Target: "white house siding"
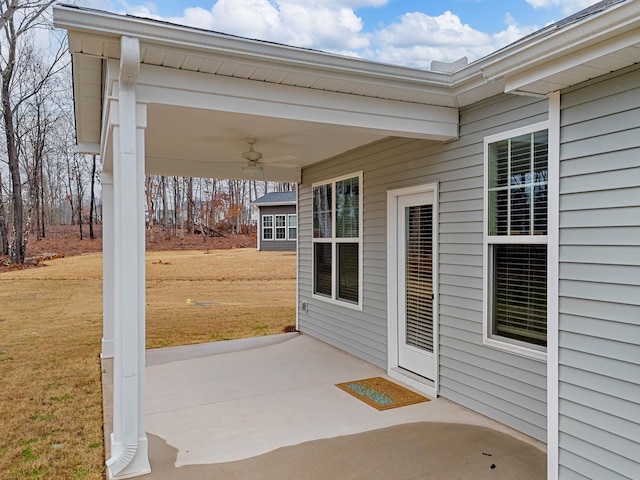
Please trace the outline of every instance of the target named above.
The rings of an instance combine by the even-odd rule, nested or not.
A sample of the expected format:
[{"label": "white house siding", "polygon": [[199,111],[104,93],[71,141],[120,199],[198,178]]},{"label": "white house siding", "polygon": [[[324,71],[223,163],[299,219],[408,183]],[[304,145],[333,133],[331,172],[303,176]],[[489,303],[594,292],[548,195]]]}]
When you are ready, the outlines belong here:
[{"label": "white house siding", "polygon": [[[308,312],[299,311],[300,330],[384,368],[387,367],[386,190],[435,182],[439,183],[440,379],[441,395],[542,440],[546,438],[546,364],[482,345],[483,181],[483,140],[485,136],[547,120],[547,101],[504,95],[462,110],[460,139],[446,144],[395,138],[382,141],[305,169],[299,192],[300,241],[299,246],[299,290],[301,302],[308,302]],[[362,312],[312,298],[311,184],[317,182],[363,170],[364,222],[363,266],[364,270],[364,301]]]},{"label": "white house siding", "polygon": [[640,70],[634,69],[562,94],[561,141],[559,308],[559,411],[560,447],[559,458],[561,478],[640,478]]}]

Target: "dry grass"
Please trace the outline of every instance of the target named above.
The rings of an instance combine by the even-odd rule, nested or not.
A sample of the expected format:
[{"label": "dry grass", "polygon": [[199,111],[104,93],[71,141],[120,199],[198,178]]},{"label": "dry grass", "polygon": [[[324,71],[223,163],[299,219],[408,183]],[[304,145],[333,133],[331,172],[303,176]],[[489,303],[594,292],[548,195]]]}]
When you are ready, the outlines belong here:
[{"label": "dry grass", "polygon": [[[103,451],[99,355],[102,332],[101,254],[52,260],[47,267],[0,274],[0,479],[103,479]],[[278,333],[295,323],[295,254],[259,252],[250,249],[204,251],[147,252],[147,348],[196,343]]]}]

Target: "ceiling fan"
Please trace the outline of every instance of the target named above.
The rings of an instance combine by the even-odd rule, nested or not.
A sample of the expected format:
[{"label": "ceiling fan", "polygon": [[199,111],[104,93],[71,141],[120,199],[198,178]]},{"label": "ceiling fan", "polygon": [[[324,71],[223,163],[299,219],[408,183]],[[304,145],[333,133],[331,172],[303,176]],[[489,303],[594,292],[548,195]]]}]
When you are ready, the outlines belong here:
[{"label": "ceiling fan", "polygon": [[253,175],[261,173],[265,164],[269,164],[274,166],[290,168],[294,168],[298,165],[281,163],[273,163],[276,162],[283,162],[289,160],[294,160],[296,157],[292,155],[284,155],[275,157],[263,158],[263,154],[259,151],[255,150],[254,146],[257,141],[256,137],[249,137],[245,139],[249,145],[249,149],[241,154],[242,157],[247,160],[247,164],[241,167],[242,171]]}]

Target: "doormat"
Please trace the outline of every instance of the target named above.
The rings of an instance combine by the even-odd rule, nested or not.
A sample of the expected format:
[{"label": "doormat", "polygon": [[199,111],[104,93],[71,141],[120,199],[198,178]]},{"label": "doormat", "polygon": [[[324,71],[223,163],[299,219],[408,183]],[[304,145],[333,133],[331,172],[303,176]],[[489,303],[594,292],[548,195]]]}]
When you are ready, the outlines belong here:
[{"label": "doormat", "polygon": [[379,410],[386,410],[413,404],[431,401],[423,396],[394,383],[382,377],[375,377],[357,381],[341,383],[335,385],[339,388],[375,408]]}]

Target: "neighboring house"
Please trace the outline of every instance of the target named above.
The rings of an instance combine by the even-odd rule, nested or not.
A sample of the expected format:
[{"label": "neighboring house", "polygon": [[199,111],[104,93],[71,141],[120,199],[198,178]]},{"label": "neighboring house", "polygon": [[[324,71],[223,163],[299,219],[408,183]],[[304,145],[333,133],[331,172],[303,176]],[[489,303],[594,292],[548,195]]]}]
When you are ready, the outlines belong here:
[{"label": "neighboring house", "polygon": [[258,222],[257,247],[258,251],[296,251],[297,241],[296,191],[292,192],[276,192],[268,193],[254,201],[252,205],[256,206],[258,210]]},{"label": "neighboring house", "polygon": [[240,157],[247,136],[259,138],[256,147],[270,157],[293,158],[288,165],[261,165],[262,179],[298,182],[298,329],[386,369],[389,374],[420,389],[451,400],[548,443],[548,478],[637,478],[640,465],[640,68],[640,1],[606,0],[473,63],[434,64],[431,71],[420,71],[241,38],[139,18],[66,6],[54,6],[55,25],[70,31],[79,150],[102,155],[104,204],[104,357],[114,356],[114,430],[109,472],[115,478],[148,472],[144,423],[144,196],[144,172],[178,175],[250,178]]}]

